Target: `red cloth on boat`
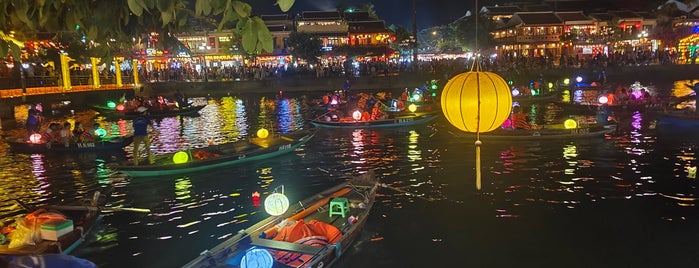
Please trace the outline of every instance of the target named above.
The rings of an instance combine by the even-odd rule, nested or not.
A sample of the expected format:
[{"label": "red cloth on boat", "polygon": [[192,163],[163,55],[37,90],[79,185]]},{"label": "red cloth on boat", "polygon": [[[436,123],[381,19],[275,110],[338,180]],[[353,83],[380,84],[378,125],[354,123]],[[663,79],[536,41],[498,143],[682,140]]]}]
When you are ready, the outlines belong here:
[{"label": "red cloth on boat", "polygon": [[[334,226],[330,224],[314,220],[305,223],[302,219],[291,225],[287,225],[281,228],[272,239],[278,241],[283,241],[320,247],[337,242],[342,236],[340,230]],[[303,254],[291,252],[274,250],[270,250],[275,259],[283,264],[295,267],[304,267],[305,262],[309,261],[314,256],[307,254]]]}]

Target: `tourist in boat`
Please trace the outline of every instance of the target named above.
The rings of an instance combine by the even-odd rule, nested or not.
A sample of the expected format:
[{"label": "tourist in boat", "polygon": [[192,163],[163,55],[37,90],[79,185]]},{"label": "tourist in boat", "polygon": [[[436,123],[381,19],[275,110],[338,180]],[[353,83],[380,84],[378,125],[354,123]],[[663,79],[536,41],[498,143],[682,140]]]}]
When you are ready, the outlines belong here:
[{"label": "tourist in boat", "polygon": [[67,146],[72,138],[72,134],[71,130],[72,124],[69,122],[64,122],[63,126],[59,131],[58,137],[60,142],[66,145]]},{"label": "tourist in boat", "polygon": [[371,118],[373,120],[377,120],[385,118],[386,114],[383,110],[381,106],[384,105],[381,101],[377,101],[372,109]]},{"label": "tourist in boat", "polygon": [[152,128],[152,121],[148,116],[147,107],[139,107],[136,111],[140,113],[139,116],[132,121],[132,126],[134,131],[133,136],[134,136],[133,143],[133,159],[134,165],[138,165],[140,156],[139,151],[141,145],[143,145],[146,151],[149,162],[152,163],[153,159],[152,157],[152,153],[150,149],[150,140],[148,134],[148,127],[151,126]]},{"label": "tourist in boat", "polygon": [[531,129],[531,127],[527,119],[527,115],[523,113],[521,106],[516,106],[513,108],[512,119],[512,125],[514,129]]},{"label": "tourist in boat", "polygon": [[59,123],[54,122],[50,123],[47,129],[44,133],[42,138],[48,142],[56,142],[60,141],[60,135],[59,133],[61,129],[61,125]]},{"label": "tourist in boat", "polygon": [[102,136],[99,134],[103,132],[103,130],[104,130],[99,123],[94,123],[92,128],[91,131],[87,131],[87,135],[85,135],[87,140],[96,141],[100,141],[102,140]]},{"label": "tourist in boat", "polygon": [[73,128],[72,135],[73,139],[77,142],[81,142],[81,141],[85,140],[85,136],[86,132],[84,128],[83,127],[81,122],[76,122]]}]

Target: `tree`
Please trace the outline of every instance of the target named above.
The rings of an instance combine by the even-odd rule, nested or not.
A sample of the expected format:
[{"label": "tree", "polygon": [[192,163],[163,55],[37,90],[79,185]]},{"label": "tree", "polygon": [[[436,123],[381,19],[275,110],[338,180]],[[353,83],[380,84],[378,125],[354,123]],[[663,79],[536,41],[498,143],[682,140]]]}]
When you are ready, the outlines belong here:
[{"label": "tree", "polygon": [[290,52],[292,56],[305,60],[309,63],[313,64],[319,62],[319,58],[321,55],[321,51],[322,41],[316,37],[310,34],[306,33],[293,31],[291,32],[287,41],[290,48],[292,48]]},{"label": "tree", "polygon": [[[175,39],[170,35],[187,29],[188,21],[193,18],[212,17],[217,19],[219,31],[227,23],[234,22],[243,35],[243,48],[250,52],[272,51],[273,44],[271,34],[259,17],[251,16],[252,9],[250,5],[240,0],[195,0],[193,8],[187,0],[111,0],[107,1],[81,0],[14,0],[12,1],[0,1],[0,35],[0,56],[7,55],[8,50],[14,58],[19,58],[21,48],[24,40],[28,40],[40,32],[75,32],[86,37],[90,44],[90,55],[98,57],[110,57],[114,50],[123,45],[117,42],[133,42],[132,38],[142,36],[153,31],[157,31],[162,41],[161,45],[167,45]],[[293,5],[294,0],[277,0],[276,3],[284,13]]]}]

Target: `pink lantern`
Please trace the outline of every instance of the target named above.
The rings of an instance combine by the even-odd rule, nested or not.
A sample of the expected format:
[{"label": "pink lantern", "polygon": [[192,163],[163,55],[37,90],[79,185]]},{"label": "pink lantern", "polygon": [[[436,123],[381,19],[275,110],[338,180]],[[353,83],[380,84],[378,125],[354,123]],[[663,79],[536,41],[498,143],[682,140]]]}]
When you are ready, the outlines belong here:
[{"label": "pink lantern", "polygon": [[125,108],[123,104],[119,104],[116,106],[116,110],[120,112],[124,111]]}]

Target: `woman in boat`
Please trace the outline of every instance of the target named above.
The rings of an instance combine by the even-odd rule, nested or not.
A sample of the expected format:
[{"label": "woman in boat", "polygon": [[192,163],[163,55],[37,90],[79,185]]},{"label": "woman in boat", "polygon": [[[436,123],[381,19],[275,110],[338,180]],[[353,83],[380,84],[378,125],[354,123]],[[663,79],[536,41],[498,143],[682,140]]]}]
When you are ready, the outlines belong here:
[{"label": "woman in boat", "polygon": [[72,124],[69,122],[64,122],[63,126],[59,131],[59,141],[67,146],[69,143],[72,137],[72,133],[71,130]]},{"label": "woman in boat", "polygon": [[83,127],[81,122],[76,122],[72,132],[72,136],[73,138],[76,142],[80,142],[84,140],[85,139],[84,134],[85,136],[85,130]]}]

